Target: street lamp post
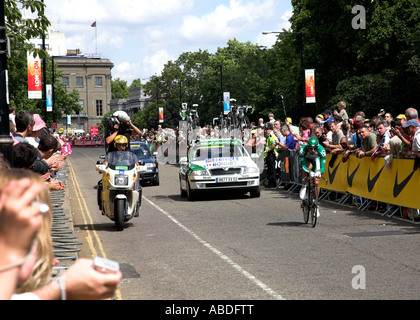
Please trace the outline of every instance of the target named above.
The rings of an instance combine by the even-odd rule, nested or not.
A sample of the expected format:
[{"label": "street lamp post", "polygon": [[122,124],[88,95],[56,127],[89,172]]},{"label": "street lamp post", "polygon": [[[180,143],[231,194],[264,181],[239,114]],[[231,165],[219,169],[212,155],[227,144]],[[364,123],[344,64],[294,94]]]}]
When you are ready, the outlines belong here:
[{"label": "street lamp post", "polygon": [[302,33],[300,32],[277,31],[276,31],[266,31],[262,32],[263,35],[274,34],[293,34],[298,35],[300,44],[300,62],[301,66],[302,82],[302,99],[303,115],[307,114],[306,113],[305,92],[305,76],[304,72],[303,55],[303,40]]},{"label": "street lamp post", "polygon": [[1,1],[0,6],[0,154],[3,154],[5,160],[7,160],[12,166],[12,150],[13,140],[10,136],[9,115],[8,86],[7,88],[7,43],[5,23],[5,18],[4,1]]}]

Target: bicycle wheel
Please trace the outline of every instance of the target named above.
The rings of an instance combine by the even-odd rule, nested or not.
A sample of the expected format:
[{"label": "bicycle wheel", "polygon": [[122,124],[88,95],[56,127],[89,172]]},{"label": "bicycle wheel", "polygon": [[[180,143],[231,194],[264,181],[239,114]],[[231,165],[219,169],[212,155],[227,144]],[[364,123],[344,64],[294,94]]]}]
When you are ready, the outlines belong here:
[{"label": "bicycle wheel", "polygon": [[241,120],[241,128],[240,128],[241,130],[246,129],[250,129],[250,122],[248,117],[247,116],[243,116],[245,117]]},{"label": "bicycle wheel", "polygon": [[318,203],[317,190],[316,186],[312,184],[312,188],[311,192],[312,196],[310,208],[311,218],[312,227],[316,227],[315,226],[317,222],[317,213]]},{"label": "bicycle wheel", "polygon": [[309,191],[310,187],[308,184],[306,191],[306,199],[304,200],[302,200],[302,207],[304,223],[307,224],[309,220],[310,205],[311,201],[310,197],[311,197],[310,193]]}]

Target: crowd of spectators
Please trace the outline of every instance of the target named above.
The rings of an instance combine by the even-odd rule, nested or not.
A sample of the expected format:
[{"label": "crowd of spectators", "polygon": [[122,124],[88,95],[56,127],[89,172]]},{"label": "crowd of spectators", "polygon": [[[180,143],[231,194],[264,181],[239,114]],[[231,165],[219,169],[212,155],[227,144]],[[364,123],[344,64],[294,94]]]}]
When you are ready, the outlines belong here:
[{"label": "crowd of spectators", "polygon": [[[273,119],[269,121],[273,124],[273,130],[278,139],[278,145],[280,149],[298,150],[311,137],[316,137],[329,154],[343,154],[345,160],[351,153],[358,157],[369,157],[373,160],[377,157],[385,157],[388,164],[393,158],[420,157],[420,148],[419,121],[417,109],[409,108],[404,113],[395,116],[382,110],[376,115],[369,117],[362,111],[357,111],[351,119],[347,114],[345,102],[340,101],[335,110],[326,110],[315,117],[303,117],[299,119],[297,126],[292,124],[292,119],[288,118],[284,121]],[[260,137],[259,141],[252,142],[254,146],[259,143],[264,144],[264,137],[258,134],[258,130],[263,131],[267,123],[261,118],[256,126],[255,123],[252,130],[256,137]],[[293,136],[294,143],[290,140]]]},{"label": "crowd of spectators", "polygon": [[56,172],[66,166],[65,159],[72,153],[69,144],[58,135],[49,130],[40,115],[24,110],[17,112],[11,107],[9,115],[10,136],[13,141],[11,159],[7,159],[0,152],[0,299],[31,300],[47,300],[70,299],[78,300],[95,299],[102,299],[112,297],[122,277],[121,272],[106,274],[96,271],[93,267],[93,259],[79,259],[59,277],[52,278],[54,265],[58,262],[54,257],[51,236],[52,216],[50,198],[50,193],[64,189],[65,185],[55,177]]}]

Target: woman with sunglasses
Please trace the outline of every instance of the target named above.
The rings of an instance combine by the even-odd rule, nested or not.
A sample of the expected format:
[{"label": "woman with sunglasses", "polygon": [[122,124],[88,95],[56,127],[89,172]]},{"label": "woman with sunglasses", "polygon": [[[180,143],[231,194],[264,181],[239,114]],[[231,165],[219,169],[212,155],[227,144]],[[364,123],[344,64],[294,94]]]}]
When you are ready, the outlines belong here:
[{"label": "woman with sunglasses", "polygon": [[[308,174],[311,179],[313,178],[317,189],[317,195],[319,195],[320,190],[319,181],[322,175],[325,171],[326,156],[326,152],[324,148],[319,143],[318,139],[314,137],[308,138],[308,143],[304,145],[299,149],[298,158],[299,165],[302,169],[302,176],[303,180],[307,180]],[[301,195],[306,194],[306,184],[301,191]],[[317,208],[317,215],[319,218],[319,208]]]}]

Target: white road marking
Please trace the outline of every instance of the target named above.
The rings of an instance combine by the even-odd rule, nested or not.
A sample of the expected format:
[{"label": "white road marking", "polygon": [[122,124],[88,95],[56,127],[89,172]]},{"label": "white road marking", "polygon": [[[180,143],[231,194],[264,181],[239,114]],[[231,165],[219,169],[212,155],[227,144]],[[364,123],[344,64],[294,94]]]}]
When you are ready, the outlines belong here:
[{"label": "white road marking", "polygon": [[144,196],[143,195],[143,199],[147,200],[151,205],[166,216],[171,220],[178,226],[185,231],[195,239],[201,244],[215,254],[220,258],[226,262],[236,270],[247,278],[259,287],[268,294],[274,298],[280,300],[286,300],[281,295],[277,293],[261,281],[251,274],[245,270],[227,256],[217,249],[202,239],[195,233],[182,224],[166,211]]}]

